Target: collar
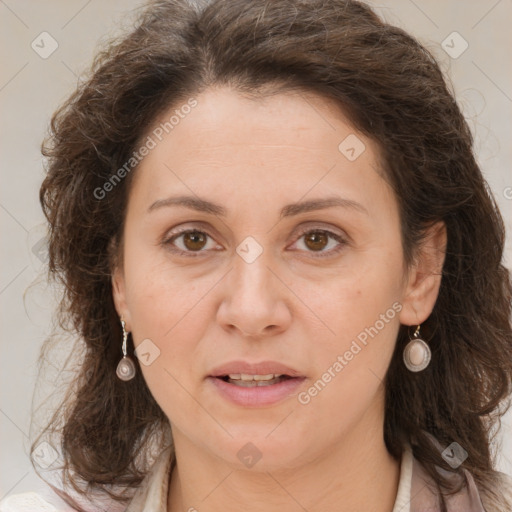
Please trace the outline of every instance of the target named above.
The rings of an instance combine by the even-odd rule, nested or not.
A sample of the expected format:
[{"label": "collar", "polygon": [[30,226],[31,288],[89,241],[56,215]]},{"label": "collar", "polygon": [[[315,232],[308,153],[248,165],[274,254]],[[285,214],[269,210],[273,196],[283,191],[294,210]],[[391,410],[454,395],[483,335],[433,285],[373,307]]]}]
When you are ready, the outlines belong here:
[{"label": "collar", "polygon": [[130,502],[125,512],[167,512],[167,503],[170,473],[173,457],[172,447],[168,447],[157,458],[150,471],[146,476]]}]

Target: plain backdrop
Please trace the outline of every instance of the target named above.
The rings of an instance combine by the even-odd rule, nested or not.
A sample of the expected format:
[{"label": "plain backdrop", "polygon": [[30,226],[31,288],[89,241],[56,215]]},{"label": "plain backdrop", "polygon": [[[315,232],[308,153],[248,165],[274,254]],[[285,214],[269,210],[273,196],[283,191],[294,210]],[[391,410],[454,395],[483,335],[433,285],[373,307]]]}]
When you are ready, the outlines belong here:
[{"label": "plain backdrop", "polygon": [[[1,118],[0,150],[1,166],[0,208],[1,237],[0,272],[1,335],[0,378],[0,422],[1,442],[0,499],[9,494],[33,490],[41,485],[28,459],[30,410],[36,375],[36,363],[41,343],[50,330],[54,303],[46,297],[38,279],[44,269],[45,255],[43,218],[39,203],[38,192],[43,176],[40,146],[52,114],[57,107],[71,92],[103,42],[132,21],[131,9],[143,3],[133,0],[45,0],[0,0],[1,48],[0,88]],[[512,198],[512,178],[511,169],[512,69],[510,65],[512,0],[382,0],[371,3],[386,20],[411,32],[434,53],[452,83],[459,103],[473,130],[478,160],[501,209],[507,228],[506,265],[511,268]],[[512,412],[504,418],[498,441],[502,443],[497,468],[512,475]]]}]

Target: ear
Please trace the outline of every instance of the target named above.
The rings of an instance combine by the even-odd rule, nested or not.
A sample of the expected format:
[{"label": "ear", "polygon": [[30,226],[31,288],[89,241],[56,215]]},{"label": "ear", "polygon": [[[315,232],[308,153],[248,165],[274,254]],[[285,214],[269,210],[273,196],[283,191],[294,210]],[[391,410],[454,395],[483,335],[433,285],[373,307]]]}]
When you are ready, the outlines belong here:
[{"label": "ear", "polygon": [[405,325],[418,325],[424,322],[431,314],[438,296],[441,282],[442,270],[445,258],[447,241],[446,226],[444,222],[438,222],[427,230],[426,234],[417,251],[415,259],[408,272],[400,315],[400,322]]},{"label": "ear", "polygon": [[117,266],[112,273],[112,290],[113,298],[116,310],[120,318],[121,318],[125,321],[127,333],[131,331],[131,319],[126,300],[126,287],[123,269]]}]

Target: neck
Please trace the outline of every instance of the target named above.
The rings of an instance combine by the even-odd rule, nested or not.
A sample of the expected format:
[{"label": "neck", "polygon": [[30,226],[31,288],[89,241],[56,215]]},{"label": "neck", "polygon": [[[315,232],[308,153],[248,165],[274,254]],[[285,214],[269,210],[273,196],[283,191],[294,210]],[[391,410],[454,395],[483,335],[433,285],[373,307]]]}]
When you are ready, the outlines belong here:
[{"label": "neck", "polygon": [[364,509],[376,512],[391,512],[397,495],[400,469],[400,462],[391,457],[384,444],[382,426],[377,429],[371,417],[365,417],[348,433],[344,433],[340,441],[308,463],[280,470],[256,471],[257,465],[249,470],[236,469],[213,457],[192,443],[180,431],[173,431],[177,465],[170,478],[168,512],[222,512],[242,509],[248,512],[264,511],[273,512],[295,512],[302,509],[311,512],[359,512]]}]

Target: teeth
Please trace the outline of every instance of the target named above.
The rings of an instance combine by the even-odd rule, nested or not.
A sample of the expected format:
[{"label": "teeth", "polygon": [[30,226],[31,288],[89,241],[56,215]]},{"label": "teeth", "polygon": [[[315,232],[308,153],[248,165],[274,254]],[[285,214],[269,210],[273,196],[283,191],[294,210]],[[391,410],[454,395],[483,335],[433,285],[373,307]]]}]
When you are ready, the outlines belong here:
[{"label": "teeth", "polygon": [[[227,383],[228,382],[233,385],[241,387],[253,387],[270,386],[282,382],[283,378],[280,376],[275,374],[261,375],[233,374],[229,374]],[[231,377],[237,377],[241,377],[237,379]]]},{"label": "teeth", "polygon": [[267,381],[281,376],[281,374],[254,375],[245,374],[241,373],[243,374],[229,374],[228,376],[230,380],[255,381]]},{"label": "teeth", "polygon": [[280,377],[280,374],[268,374],[266,375],[254,375],[252,380],[259,381],[265,381],[270,380],[274,378]]}]

